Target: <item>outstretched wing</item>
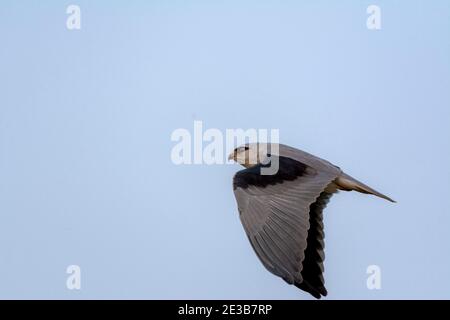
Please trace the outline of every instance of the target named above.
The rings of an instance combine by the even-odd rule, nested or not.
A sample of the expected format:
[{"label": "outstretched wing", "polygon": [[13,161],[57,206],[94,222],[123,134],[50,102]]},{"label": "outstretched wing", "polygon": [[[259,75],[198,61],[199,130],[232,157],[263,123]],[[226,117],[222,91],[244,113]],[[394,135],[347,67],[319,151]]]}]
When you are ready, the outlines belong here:
[{"label": "outstretched wing", "polygon": [[261,165],[239,171],[235,176],[233,181],[234,191],[242,223],[252,246],[264,266],[272,273],[282,278],[290,284],[294,284],[301,289],[309,292],[316,297],[327,294],[323,284],[323,234],[322,211],[331,194],[324,192],[325,188],[339,175],[328,171],[317,170],[299,161],[287,157],[279,156],[279,171],[273,175],[260,175]]}]

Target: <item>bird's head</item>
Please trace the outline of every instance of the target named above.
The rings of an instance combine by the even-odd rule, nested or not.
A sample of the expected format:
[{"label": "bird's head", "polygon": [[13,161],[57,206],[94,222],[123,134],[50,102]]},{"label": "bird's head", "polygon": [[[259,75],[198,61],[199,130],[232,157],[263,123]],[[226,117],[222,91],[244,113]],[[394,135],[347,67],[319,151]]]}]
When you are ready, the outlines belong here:
[{"label": "bird's head", "polygon": [[269,144],[265,143],[248,143],[234,149],[229,155],[228,160],[233,160],[245,167],[248,168],[258,164],[263,163],[267,159],[268,153],[268,148]]}]

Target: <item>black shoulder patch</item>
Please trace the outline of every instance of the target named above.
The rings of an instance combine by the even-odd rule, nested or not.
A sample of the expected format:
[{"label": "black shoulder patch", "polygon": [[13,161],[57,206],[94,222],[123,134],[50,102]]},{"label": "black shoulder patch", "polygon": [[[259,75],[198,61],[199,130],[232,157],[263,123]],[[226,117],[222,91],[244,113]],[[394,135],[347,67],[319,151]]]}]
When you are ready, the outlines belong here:
[{"label": "black shoulder patch", "polygon": [[283,183],[283,181],[292,181],[305,174],[307,169],[307,165],[287,157],[279,156],[279,169],[277,173],[273,175],[261,175],[261,168],[270,167],[270,163],[264,165],[260,164],[254,166],[240,171],[235,174],[233,181],[233,188],[235,189],[239,187],[245,189],[252,185],[264,188],[269,185],[274,185],[279,183]]}]

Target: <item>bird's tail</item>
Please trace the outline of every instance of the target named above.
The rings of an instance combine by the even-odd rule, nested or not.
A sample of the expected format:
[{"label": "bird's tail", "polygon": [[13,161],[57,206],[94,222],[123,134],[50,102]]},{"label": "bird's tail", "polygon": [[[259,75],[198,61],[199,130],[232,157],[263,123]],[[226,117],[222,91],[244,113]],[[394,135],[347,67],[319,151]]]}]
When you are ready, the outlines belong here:
[{"label": "bird's tail", "polygon": [[347,191],[352,191],[352,190],[360,192],[360,193],[371,194],[387,200],[394,203],[397,202],[387,196],[373,189],[359,181],[344,173],[342,173],[342,175],[338,177],[335,181],[335,183],[339,189]]}]

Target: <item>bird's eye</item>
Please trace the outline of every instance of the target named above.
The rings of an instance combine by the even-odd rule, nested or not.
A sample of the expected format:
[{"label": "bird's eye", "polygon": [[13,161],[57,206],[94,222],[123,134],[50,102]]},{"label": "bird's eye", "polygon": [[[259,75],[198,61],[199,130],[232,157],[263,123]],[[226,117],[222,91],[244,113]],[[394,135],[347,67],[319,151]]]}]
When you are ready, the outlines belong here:
[{"label": "bird's eye", "polygon": [[246,146],[244,148],[245,151],[249,150],[249,148],[250,147]]}]

